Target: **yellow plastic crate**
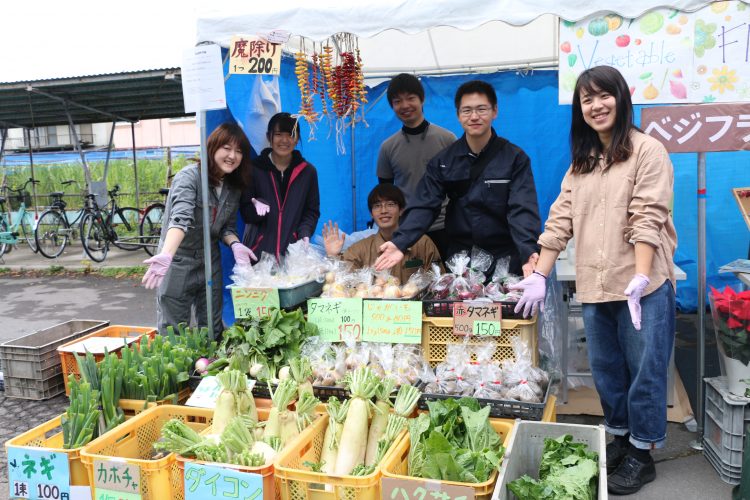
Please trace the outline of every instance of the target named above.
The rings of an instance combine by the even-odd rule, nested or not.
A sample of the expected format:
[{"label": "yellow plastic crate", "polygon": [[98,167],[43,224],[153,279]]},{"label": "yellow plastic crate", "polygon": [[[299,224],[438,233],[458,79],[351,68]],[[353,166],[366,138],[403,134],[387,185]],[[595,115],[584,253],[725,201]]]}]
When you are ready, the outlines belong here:
[{"label": "yellow plastic crate", "polygon": [[90,484],[86,469],[82,463],[80,457],[81,447],[73,449],[63,449],[64,442],[61,421],[63,414],[52,419],[17,436],[9,440],[5,444],[6,450],[10,448],[42,448],[48,451],[67,455],[68,457],[70,476],[70,484],[76,486],[87,486]]},{"label": "yellow plastic crate", "polygon": [[[68,375],[73,373],[78,380],[80,377],[78,366],[74,354],[70,352],[64,352],[59,349],[95,337],[122,338],[135,337],[139,338],[146,334],[152,341],[157,333],[157,329],[150,327],[127,326],[119,325],[112,325],[100,329],[94,332],[61,345],[57,350],[60,357],[65,388],[66,395],[70,396],[70,389],[68,383]],[[97,363],[104,359],[104,354],[93,354]],[[109,352],[115,352],[119,356],[120,349]]]},{"label": "yellow plastic crate", "polygon": [[[328,424],[329,418],[321,418],[305,430],[294,443],[288,446],[277,457],[275,465],[276,484],[282,500],[381,500],[381,469],[379,465],[373,473],[365,476],[335,475],[314,472],[302,465],[304,461],[318,462],[322,451],[324,437]],[[386,462],[399,440],[406,434],[404,430],[397,439],[382,461]]]},{"label": "yellow plastic crate", "polygon": [[[390,478],[423,483],[427,479],[414,477],[408,475],[408,458],[410,447],[410,438],[407,432],[405,433],[388,455],[384,458],[382,466],[382,476]],[[481,500],[490,499],[492,495],[499,471],[495,469],[486,482],[478,483],[466,483],[446,481],[439,481],[443,484],[473,488],[475,492],[475,500]],[[490,419],[490,423],[501,438],[504,448],[508,446],[511,433],[515,424],[513,421],[496,419]]]},{"label": "yellow plastic crate", "polygon": [[[485,342],[487,338],[496,340],[497,348],[493,356],[493,360],[515,359],[510,337],[519,336],[528,344],[532,353],[532,361],[535,367],[538,363],[537,334],[537,321],[534,317],[529,320],[506,319],[501,322],[501,335],[497,337],[469,337],[469,344],[479,344]],[[453,317],[433,317],[423,316],[422,341],[422,348],[425,359],[434,367],[445,359],[448,345],[463,343],[466,336],[453,334]]]},{"label": "yellow plastic crate", "polygon": [[208,409],[171,405],[163,405],[150,408],[142,412],[88,444],[80,452],[80,460],[86,468],[89,484],[94,484],[94,460],[120,460],[140,468],[141,479],[140,490],[143,500],[163,500],[175,498],[177,493],[183,491],[183,477],[178,466],[175,455],[171,453],[161,458],[154,460],[150,458],[153,454],[153,444],[160,438],[161,428],[169,420],[177,417],[199,433],[212,424],[213,409]]},{"label": "yellow plastic crate", "polygon": [[189,388],[186,387],[177,394],[176,402],[174,399],[165,399],[149,403],[145,400],[120,399],[118,405],[123,411],[127,419],[130,418],[153,406],[170,405],[183,405],[189,398],[192,392]]}]

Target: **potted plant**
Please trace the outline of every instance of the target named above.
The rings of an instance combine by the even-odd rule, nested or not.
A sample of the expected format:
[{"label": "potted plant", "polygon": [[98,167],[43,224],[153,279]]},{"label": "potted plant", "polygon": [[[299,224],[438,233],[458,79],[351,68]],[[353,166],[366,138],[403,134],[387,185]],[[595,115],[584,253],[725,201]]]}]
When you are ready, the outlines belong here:
[{"label": "potted plant", "polygon": [[732,288],[727,286],[722,292],[711,287],[710,299],[712,315],[720,358],[722,374],[727,377],[728,388],[730,393],[744,397],[746,386],[743,379],[750,378],[750,291],[736,293]]}]

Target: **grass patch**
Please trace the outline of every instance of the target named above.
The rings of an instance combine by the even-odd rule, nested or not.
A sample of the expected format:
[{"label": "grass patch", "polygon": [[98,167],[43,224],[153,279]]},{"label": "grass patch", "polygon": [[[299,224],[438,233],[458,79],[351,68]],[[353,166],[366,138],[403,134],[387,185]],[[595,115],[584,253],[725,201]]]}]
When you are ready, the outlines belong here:
[{"label": "grass patch", "polygon": [[138,278],[143,276],[147,270],[147,266],[134,266],[130,267],[119,267],[105,268],[92,272],[92,274],[96,274],[103,277],[114,278]]},{"label": "grass patch", "polygon": [[12,273],[11,272],[10,268],[0,268],[0,275],[4,275]]}]

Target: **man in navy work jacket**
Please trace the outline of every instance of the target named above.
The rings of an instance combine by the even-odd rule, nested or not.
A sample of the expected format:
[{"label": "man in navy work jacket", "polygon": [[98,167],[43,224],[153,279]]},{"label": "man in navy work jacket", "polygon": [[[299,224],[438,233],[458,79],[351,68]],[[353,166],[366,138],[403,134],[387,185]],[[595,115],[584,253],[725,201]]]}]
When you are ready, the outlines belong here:
[{"label": "man in navy work jacket", "polygon": [[455,101],[458,118],[465,132],[463,136],[432,159],[408,206],[398,230],[391,240],[380,247],[381,254],[374,266],[379,270],[391,268],[402,260],[404,251],[413,245],[428,229],[440,212],[441,204],[447,194],[449,201],[446,213],[445,228],[449,242],[447,258],[462,250],[469,250],[475,245],[491,253],[496,258],[511,256],[510,272],[527,275],[531,273],[538,257],[537,241],[541,227],[534,181],[529,158],[519,147],[498,136],[492,126],[492,122],[497,116],[497,97],[491,85],[483,81],[475,80],[464,83],[456,92]]}]

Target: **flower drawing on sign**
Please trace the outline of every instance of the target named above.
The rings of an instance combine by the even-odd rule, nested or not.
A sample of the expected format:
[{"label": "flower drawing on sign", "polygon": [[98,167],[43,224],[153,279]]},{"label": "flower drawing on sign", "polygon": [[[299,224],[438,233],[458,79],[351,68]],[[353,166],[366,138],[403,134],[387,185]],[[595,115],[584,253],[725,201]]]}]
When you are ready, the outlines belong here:
[{"label": "flower drawing on sign", "polygon": [[722,95],[727,90],[733,91],[735,89],[734,85],[739,79],[736,74],[736,70],[730,70],[725,64],[721,69],[715,68],[712,72],[713,76],[709,77],[708,80],[711,84],[710,91],[714,91],[718,90]]},{"label": "flower drawing on sign", "polygon": [[713,34],[716,30],[716,24],[712,23],[708,24],[701,19],[696,21],[695,28],[695,32],[694,51],[697,57],[704,57],[706,50],[714,48],[716,45],[716,40]]}]

